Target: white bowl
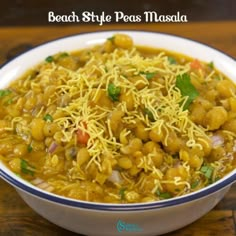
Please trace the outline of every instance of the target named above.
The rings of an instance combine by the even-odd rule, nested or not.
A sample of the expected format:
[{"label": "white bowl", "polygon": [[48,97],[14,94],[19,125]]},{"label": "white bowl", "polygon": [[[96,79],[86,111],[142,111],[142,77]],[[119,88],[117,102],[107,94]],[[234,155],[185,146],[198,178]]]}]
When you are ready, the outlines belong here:
[{"label": "white bowl", "polygon": [[[46,192],[34,186],[12,173],[4,164],[0,162],[0,176],[6,181],[15,187],[18,192],[28,205],[41,215],[50,221],[62,227],[75,232],[87,235],[96,235],[109,236],[122,234],[123,235],[160,235],[178,229],[187,225],[198,219],[212,209],[224,196],[231,186],[236,180],[236,169],[220,180],[207,187],[196,192],[172,199],[164,200],[157,202],[137,204],[110,204],[94,203],[70,199]],[[17,78],[29,68],[44,60],[49,55],[55,54],[60,51],[71,51],[91,46],[95,44],[102,43],[118,31],[104,31],[104,32],[87,33],[63,38],[46,43],[28,51],[17,57],[3,66],[0,70],[0,88],[4,88],[11,81]],[[210,47],[194,41],[176,36],[159,33],[138,31],[119,31],[129,35],[133,38],[136,45],[146,45],[178,52],[207,62],[214,61],[215,68],[216,67],[236,83],[236,64],[235,60],[221,52]]]}]

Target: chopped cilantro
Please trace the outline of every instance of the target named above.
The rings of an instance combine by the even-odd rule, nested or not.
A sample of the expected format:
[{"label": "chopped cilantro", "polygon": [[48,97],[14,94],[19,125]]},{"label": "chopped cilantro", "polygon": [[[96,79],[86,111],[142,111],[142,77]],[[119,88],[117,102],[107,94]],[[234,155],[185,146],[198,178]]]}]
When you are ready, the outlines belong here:
[{"label": "chopped cilantro", "polygon": [[210,62],[207,64],[209,68],[210,67],[212,69],[214,69],[214,64],[212,60],[211,62]]},{"label": "chopped cilantro", "polygon": [[42,118],[46,121],[53,122],[53,117],[49,114],[47,114]]},{"label": "chopped cilantro", "polygon": [[125,194],[126,188],[121,188],[119,192],[120,198],[122,200],[126,199],[125,198]]},{"label": "chopped cilantro", "polygon": [[113,36],[108,38],[106,39],[112,42],[114,41],[115,37],[116,36]]},{"label": "chopped cilantro", "polygon": [[7,100],[6,104],[9,105],[13,103],[13,98],[11,98]]},{"label": "chopped cilantro", "polygon": [[212,166],[208,165],[203,165],[200,170],[205,176],[206,178],[210,180],[212,177],[214,170],[214,168]]},{"label": "chopped cilantro", "polygon": [[160,199],[168,199],[172,197],[170,193],[166,192],[161,192],[158,190],[157,189],[156,194]]},{"label": "chopped cilantro", "polygon": [[144,109],[144,114],[147,115],[149,120],[153,122],[155,121],[155,119],[152,112],[147,108]]},{"label": "chopped cilantro", "polygon": [[12,93],[11,92],[11,91],[7,89],[5,90],[0,90],[0,98],[6,96],[7,96]]},{"label": "chopped cilantro", "polygon": [[177,64],[176,59],[170,56],[168,56],[168,60],[170,64]]},{"label": "chopped cilantro", "polygon": [[33,149],[31,145],[29,144],[27,148],[27,149],[29,153],[32,152]]},{"label": "chopped cilantro", "polygon": [[54,57],[52,56],[48,56],[45,60],[45,61],[50,63],[54,61]]},{"label": "chopped cilantro", "polygon": [[190,76],[186,73],[177,76],[176,81],[176,86],[180,91],[182,96],[184,96],[188,97],[188,98],[185,103],[183,108],[184,110],[188,109],[189,106],[199,94],[195,87],[194,86],[191,82]]},{"label": "chopped cilantro", "polygon": [[120,87],[116,87],[113,83],[110,83],[108,86],[108,94],[112,101],[118,101],[119,99],[118,100],[121,91]]},{"label": "chopped cilantro", "polygon": [[153,78],[157,73],[155,72],[141,72],[139,73],[145,75],[146,79],[149,80]]},{"label": "chopped cilantro", "polygon": [[21,162],[20,164],[21,168],[21,172],[25,174],[29,174],[33,176],[35,171],[35,168],[29,164],[26,160],[22,159],[21,158]]},{"label": "chopped cilantro", "polygon": [[59,56],[61,58],[68,57],[70,55],[66,52],[62,52]]},{"label": "chopped cilantro", "polygon": [[196,188],[199,184],[200,181],[199,180],[195,180],[192,184],[191,182],[191,189],[192,189]]}]

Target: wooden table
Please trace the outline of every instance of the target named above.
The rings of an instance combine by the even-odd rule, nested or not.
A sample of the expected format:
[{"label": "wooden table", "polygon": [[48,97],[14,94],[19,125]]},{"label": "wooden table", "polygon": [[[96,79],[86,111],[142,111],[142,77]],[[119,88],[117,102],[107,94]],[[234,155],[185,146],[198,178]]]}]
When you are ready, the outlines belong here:
[{"label": "wooden table", "polygon": [[[207,44],[225,52],[236,59],[236,21],[233,22],[210,22],[175,24],[138,24],[134,25],[130,24],[118,25],[114,25],[108,24],[101,27],[97,25],[83,25],[65,26],[31,27],[4,27],[0,28],[0,65],[21,51],[43,42],[67,35],[76,34],[82,32],[115,29],[124,29],[147,30],[170,33],[194,39]],[[12,187],[0,179],[0,187],[1,191],[0,198],[0,235],[9,236],[47,235],[54,236],[66,235],[67,236],[77,235],[77,234],[67,231],[51,223],[44,219],[28,207],[18,195]],[[231,189],[225,197],[214,209],[197,221],[190,225],[180,230],[167,234],[169,236],[177,236],[175,235],[185,236],[189,235],[198,236],[218,235],[231,236],[236,235],[236,185],[234,184]]]}]

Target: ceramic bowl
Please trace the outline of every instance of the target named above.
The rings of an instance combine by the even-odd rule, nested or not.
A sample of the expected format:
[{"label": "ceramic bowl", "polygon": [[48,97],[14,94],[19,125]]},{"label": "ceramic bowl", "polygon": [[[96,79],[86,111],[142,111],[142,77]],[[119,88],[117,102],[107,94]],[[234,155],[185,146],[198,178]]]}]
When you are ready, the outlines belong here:
[{"label": "ceramic bowl", "polygon": [[[224,196],[231,186],[236,180],[236,169],[220,180],[207,187],[195,192],[179,197],[150,203],[134,204],[109,204],[86,202],[67,198],[46,192],[30,184],[13,173],[2,163],[0,163],[0,177],[15,187],[17,191],[27,204],[39,214],[54,223],[66,229],[79,233],[87,235],[100,235],[104,236],[123,235],[160,235],[183,227],[193,222],[211,210]],[[0,70],[0,88],[4,88],[11,81],[17,78],[29,68],[44,60],[49,55],[55,54],[60,51],[70,51],[91,46],[95,44],[103,43],[107,38],[112,36],[117,31],[106,31],[102,32],[97,32],[81,34],[62,38],[41,45],[19,56],[2,66]],[[225,54],[213,48],[191,40],[172,35],[151,32],[131,31],[118,31],[121,33],[125,33],[129,35],[133,38],[136,45],[147,45],[153,47],[161,48],[181,53],[207,62],[214,61],[214,66],[221,71],[236,83],[236,61]]]}]

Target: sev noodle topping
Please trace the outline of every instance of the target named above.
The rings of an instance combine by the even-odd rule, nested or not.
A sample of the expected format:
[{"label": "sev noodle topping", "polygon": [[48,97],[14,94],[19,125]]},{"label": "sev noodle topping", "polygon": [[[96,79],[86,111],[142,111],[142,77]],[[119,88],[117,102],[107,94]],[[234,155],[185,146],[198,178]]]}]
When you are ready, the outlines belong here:
[{"label": "sev noodle topping", "polygon": [[236,85],[215,68],[213,62],[207,63],[178,54],[159,49],[135,46],[129,36],[117,33],[103,44],[71,53],[63,52],[48,56],[45,61],[28,71],[20,78],[14,81],[5,89],[0,89],[0,159],[15,173],[41,189],[71,198],[95,202],[118,203],[132,203],[156,201],[183,195],[200,189],[218,180],[234,169],[236,165]]}]

